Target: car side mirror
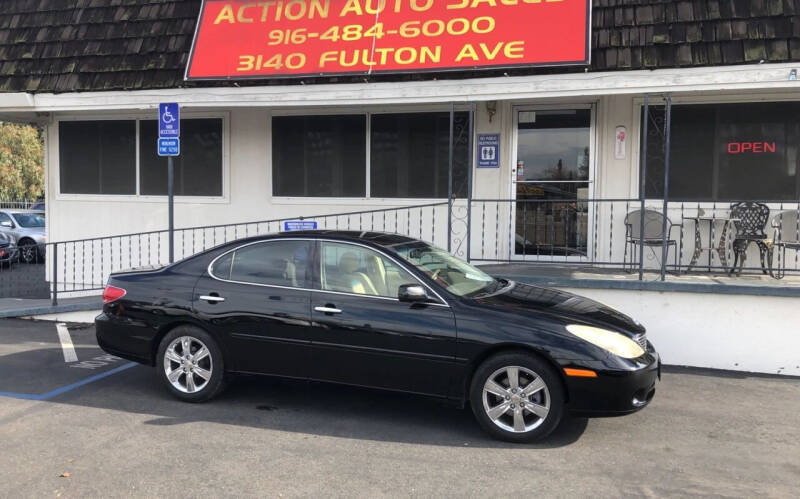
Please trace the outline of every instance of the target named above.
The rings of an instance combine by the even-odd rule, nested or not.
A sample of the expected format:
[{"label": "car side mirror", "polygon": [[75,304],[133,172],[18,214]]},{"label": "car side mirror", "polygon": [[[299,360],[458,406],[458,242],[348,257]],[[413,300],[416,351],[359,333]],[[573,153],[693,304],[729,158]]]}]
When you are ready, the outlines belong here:
[{"label": "car side mirror", "polygon": [[423,286],[416,284],[402,284],[398,290],[398,301],[416,303],[425,302],[429,301],[428,294]]},{"label": "car side mirror", "polygon": [[5,220],[0,222],[0,226],[9,228],[13,228],[12,222]]}]

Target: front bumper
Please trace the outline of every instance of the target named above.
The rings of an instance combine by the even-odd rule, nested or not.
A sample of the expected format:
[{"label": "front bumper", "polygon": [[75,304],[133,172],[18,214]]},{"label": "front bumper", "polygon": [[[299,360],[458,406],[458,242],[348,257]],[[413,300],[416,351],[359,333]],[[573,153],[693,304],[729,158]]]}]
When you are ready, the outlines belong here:
[{"label": "front bumper", "polygon": [[[566,377],[570,414],[578,416],[615,416],[629,414],[640,410],[647,406],[653,398],[661,375],[661,362],[658,354],[650,344],[647,352],[628,369],[593,369],[597,374],[597,378]],[[579,366],[590,369],[594,366]]]}]

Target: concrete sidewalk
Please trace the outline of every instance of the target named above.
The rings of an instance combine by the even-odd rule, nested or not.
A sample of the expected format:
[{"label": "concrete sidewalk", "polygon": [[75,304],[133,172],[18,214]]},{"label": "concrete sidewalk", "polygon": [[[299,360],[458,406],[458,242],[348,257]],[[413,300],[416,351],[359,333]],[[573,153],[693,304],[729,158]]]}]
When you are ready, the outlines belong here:
[{"label": "concrete sidewalk", "polygon": [[0,318],[8,318],[34,316],[72,312],[99,310],[102,308],[102,298],[99,296],[90,296],[86,297],[58,299],[58,305],[53,306],[50,299],[0,298]]}]

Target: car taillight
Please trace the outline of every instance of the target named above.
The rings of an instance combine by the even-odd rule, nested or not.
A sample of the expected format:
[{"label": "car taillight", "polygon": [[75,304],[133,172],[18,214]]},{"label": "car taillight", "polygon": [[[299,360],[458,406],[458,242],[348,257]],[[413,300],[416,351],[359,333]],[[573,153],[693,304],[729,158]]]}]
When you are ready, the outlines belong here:
[{"label": "car taillight", "polygon": [[126,290],[113,286],[107,285],[103,292],[102,298],[104,304],[113,302],[121,298],[126,294]]}]

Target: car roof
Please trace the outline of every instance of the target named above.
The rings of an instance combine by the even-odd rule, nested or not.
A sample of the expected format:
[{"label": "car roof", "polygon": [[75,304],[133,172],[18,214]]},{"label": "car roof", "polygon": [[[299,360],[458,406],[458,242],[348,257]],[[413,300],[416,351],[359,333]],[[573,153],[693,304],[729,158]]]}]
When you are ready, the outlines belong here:
[{"label": "car roof", "polygon": [[44,214],[44,211],[40,210],[22,209],[4,209],[0,208],[0,211],[2,211],[6,213],[16,214],[35,213],[39,213]]},{"label": "car roof", "polygon": [[299,237],[330,238],[370,243],[387,248],[391,248],[398,245],[423,241],[399,234],[371,231],[320,230],[304,230],[302,231],[293,231],[283,232],[275,235],[275,237]]}]

